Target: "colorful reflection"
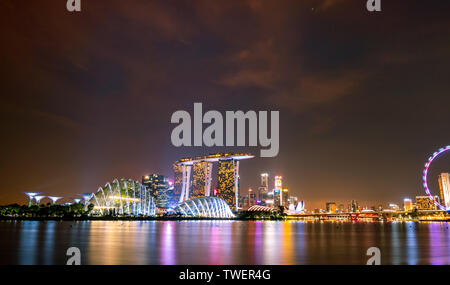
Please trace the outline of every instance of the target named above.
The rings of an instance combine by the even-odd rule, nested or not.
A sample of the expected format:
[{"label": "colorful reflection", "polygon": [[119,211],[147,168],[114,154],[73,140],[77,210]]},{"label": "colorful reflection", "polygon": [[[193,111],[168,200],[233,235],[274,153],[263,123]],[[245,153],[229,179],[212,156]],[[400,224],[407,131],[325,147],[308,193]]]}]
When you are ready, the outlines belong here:
[{"label": "colorful reflection", "polygon": [[81,250],[83,264],[253,264],[366,264],[368,257],[365,253],[369,247],[377,247],[381,250],[382,264],[450,264],[450,231],[447,223],[374,223],[282,221],[98,221],[73,222],[48,222],[28,221],[24,222],[0,222],[0,249],[1,253],[0,264],[65,264],[67,258],[65,254],[68,248],[74,246]]}]

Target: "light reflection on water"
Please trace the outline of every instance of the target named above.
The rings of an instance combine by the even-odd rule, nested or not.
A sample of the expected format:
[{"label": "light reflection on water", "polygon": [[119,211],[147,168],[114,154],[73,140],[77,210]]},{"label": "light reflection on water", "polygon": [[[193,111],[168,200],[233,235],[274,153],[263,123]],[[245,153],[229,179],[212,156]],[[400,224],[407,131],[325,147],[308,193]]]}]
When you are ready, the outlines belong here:
[{"label": "light reflection on water", "polygon": [[73,246],[80,248],[82,255],[82,264],[365,264],[368,258],[365,253],[368,248],[374,246],[380,248],[382,264],[450,264],[450,233],[447,223],[379,223],[277,221],[93,221],[64,222],[58,221],[17,221],[13,222],[3,221],[0,224],[0,264],[66,264],[66,249]]}]

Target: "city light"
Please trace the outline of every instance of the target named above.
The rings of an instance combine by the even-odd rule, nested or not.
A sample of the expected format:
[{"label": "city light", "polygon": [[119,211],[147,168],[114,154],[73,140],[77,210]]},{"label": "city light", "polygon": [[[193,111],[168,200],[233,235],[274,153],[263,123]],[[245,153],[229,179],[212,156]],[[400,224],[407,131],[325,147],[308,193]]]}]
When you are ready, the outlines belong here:
[{"label": "city light", "polygon": [[446,207],[437,201],[435,199],[431,193],[428,184],[427,179],[427,175],[432,162],[441,154],[449,150],[450,150],[450,146],[446,146],[446,147],[440,149],[431,156],[429,157],[428,161],[425,165],[425,168],[423,172],[423,184],[426,193],[429,197],[434,203],[437,206],[442,210],[448,210]]}]

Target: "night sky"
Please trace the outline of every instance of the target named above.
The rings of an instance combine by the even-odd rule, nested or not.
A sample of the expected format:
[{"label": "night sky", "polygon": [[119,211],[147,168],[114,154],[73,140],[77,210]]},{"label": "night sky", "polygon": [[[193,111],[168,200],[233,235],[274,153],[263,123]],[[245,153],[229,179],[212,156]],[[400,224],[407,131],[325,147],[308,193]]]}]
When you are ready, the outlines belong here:
[{"label": "night sky", "polygon": [[[241,163],[241,189],[257,188],[261,171],[283,176],[285,185],[305,202],[307,208],[324,207],[327,200],[346,204],[354,198],[364,205],[395,202],[424,193],[421,184],[422,168],[429,155],[450,141],[450,0],[416,1],[382,0],[382,13],[368,13],[365,0],[267,1],[119,1],[82,0],[82,13],[67,13],[65,0],[49,1],[2,0],[0,4],[1,114],[0,204],[26,202],[24,191],[37,191],[69,198],[83,192],[91,192],[117,177],[138,179],[146,173],[159,173],[172,177],[172,163],[182,157],[216,152],[251,152],[258,157]],[[193,111],[193,102],[202,102],[205,110],[280,110],[280,152],[276,158],[259,158],[260,147],[237,148],[173,147],[170,140],[172,113],[177,110]],[[430,180],[436,180],[439,172],[450,171],[450,154],[439,159],[431,171]]]}]

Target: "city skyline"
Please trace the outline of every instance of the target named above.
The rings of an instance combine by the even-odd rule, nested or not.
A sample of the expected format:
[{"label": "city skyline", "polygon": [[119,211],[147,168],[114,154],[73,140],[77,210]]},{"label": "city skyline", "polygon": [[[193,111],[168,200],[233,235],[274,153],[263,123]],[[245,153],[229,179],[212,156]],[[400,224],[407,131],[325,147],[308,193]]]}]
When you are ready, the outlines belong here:
[{"label": "city skyline", "polygon": [[[424,160],[434,150],[450,142],[449,123],[450,86],[447,78],[450,44],[450,34],[449,1],[438,1],[431,6],[423,1],[409,1],[407,10],[402,1],[384,1],[382,13],[370,14],[362,1],[285,1],[280,4],[268,1],[180,2],[174,5],[165,1],[110,2],[105,10],[101,3],[85,1],[81,14],[70,14],[58,0],[33,3],[6,0],[0,12],[6,24],[0,27],[6,43],[0,47],[2,62],[2,97],[0,125],[4,136],[0,143],[1,166],[0,205],[24,201],[23,192],[34,191],[56,196],[73,197],[76,193],[93,191],[105,182],[117,177],[139,179],[148,172],[172,176],[172,162],[180,157],[203,155],[214,152],[259,153],[260,147],[174,147],[170,140],[172,113],[178,110],[193,112],[193,103],[201,102],[205,110],[280,111],[279,155],[273,158],[254,158],[240,171],[243,189],[259,186],[259,173],[282,174],[291,194],[308,202],[307,207],[322,207],[328,201],[350,201],[354,199],[366,204],[395,201],[423,194],[421,176]],[[437,174],[450,171],[450,160],[447,154],[439,159],[430,170],[430,188],[438,195]]]},{"label": "city skyline", "polygon": [[[165,202],[159,202],[155,204],[159,207],[170,208],[180,201],[208,196],[215,196],[223,198],[220,194],[220,182],[216,180],[216,184],[213,188],[211,175],[212,171],[211,161],[218,161],[221,156],[237,156],[245,157],[240,154],[222,154],[218,153],[207,156],[192,158],[183,158],[175,162],[173,176],[177,177],[178,167],[180,162],[186,163],[194,168],[199,164],[205,173],[192,173],[188,172],[192,179],[187,179],[190,186],[179,193],[173,191],[182,183],[176,182],[169,176],[164,176],[160,174],[148,173],[142,176],[142,184],[150,190],[157,201],[161,199]],[[328,204],[334,204],[334,212],[341,211],[340,206],[346,208],[350,212],[355,212],[356,209],[382,208],[386,209],[395,206],[401,205],[400,201],[404,204],[403,208],[411,210],[418,204],[428,206],[417,206],[417,208],[432,208],[431,204],[437,209],[430,197],[422,194],[423,195],[411,195],[399,200],[381,201],[367,201],[354,199],[350,200],[340,199],[325,199],[319,202],[306,201],[308,207],[304,208],[309,212],[319,209],[329,212],[329,208]],[[268,207],[277,208],[283,205],[287,210],[290,205],[290,197],[295,198],[295,207],[298,202],[305,203],[301,196],[300,197],[288,194],[289,189],[282,185],[283,176],[279,175],[275,175],[271,181],[269,172],[260,173],[260,185],[254,188],[254,192],[251,187],[247,190],[240,188],[238,194],[239,199],[247,198],[250,193],[254,194],[254,203],[249,205],[260,205],[262,200],[264,206],[268,198]],[[450,195],[448,191],[448,179],[449,173],[441,173],[438,175],[439,191],[438,195],[432,195],[435,200],[445,205],[444,201],[450,199]],[[29,204],[34,198],[39,204],[39,200],[47,198],[55,204],[57,200],[73,201],[77,204],[79,199],[64,197],[58,197],[47,195],[36,196],[43,192],[25,192],[29,197]],[[165,192],[157,191],[156,185],[160,185],[172,191],[170,195]],[[227,201],[231,209],[237,209],[234,200]],[[205,186],[207,180],[211,188],[208,192]],[[203,191],[198,189],[199,185],[203,188]],[[231,195],[234,197],[235,193],[233,189]],[[238,208],[242,210],[241,201]],[[280,195],[286,200],[280,200]],[[185,190],[188,193],[181,195]],[[408,200],[409,206],[405,206]],[[272,181],[273,187],[269,186]],[[446,180],[442,182],[444,176]],[[158,179],[163,181],[158,183]],[[352,205],[357,202],[357,206]],[[250,155],[246,154],[246,156],[253,157]],[[156,183],[152,181],[156,179]],[[183,196],[182,200],[179,196]],[[261,195],[265,196],[263,199]]]}]

